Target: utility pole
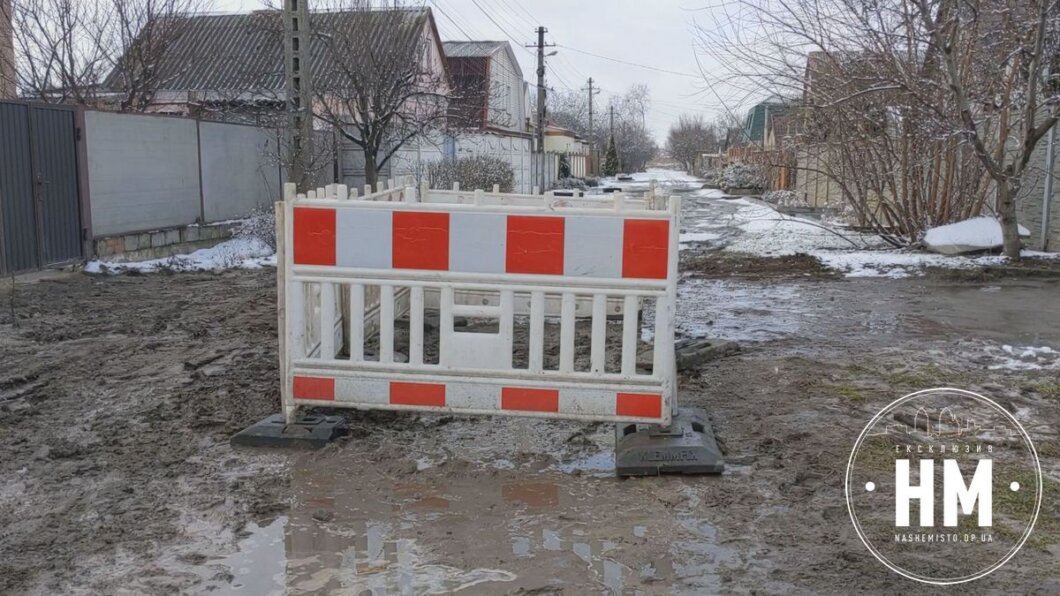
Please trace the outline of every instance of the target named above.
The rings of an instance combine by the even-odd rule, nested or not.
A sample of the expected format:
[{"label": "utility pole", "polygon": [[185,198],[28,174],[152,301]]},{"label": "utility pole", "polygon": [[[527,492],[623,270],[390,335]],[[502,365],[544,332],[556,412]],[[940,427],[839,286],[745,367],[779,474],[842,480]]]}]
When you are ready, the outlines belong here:
[{"label": "utility pole", "polygon": [[[614,104],[612,103],[609,107],[609,117],[610,121],[609,126],[609,149],[611,144],[615,143],[614,134]],[[616,154],[617,152],[617,144],[616,146]],[[618,165],[621,167],[621,164]]]},{"label": "utility pole", "polygon": [[288,118],[287,137],[287,180],[296,184],[300,193],[308,191],[310,174],[312,170],[313,142],[313,107],[312,74],[310,68],[310,43],[311,39],[308,0],[284,0],[284,45],[286,105]]},{"label": "utility pole", "polygon": [[538,26],[537,31],[538,38],[536,45],[530,45],[526,47],[537,47],[537,116],[536,151],[539,157],[538,161],[539,173],[538,171],[539,187],[543,193],[546,186],[544,143],[544,134],[546,114],[545,57],[544,51],[546,47],[551,47],[555,44],[545,44],[544,37],[547,30],[544,26]]},{"label": "utility pole", "polygon": [[598,157],[594,140],[594,121],[593,117],[594,109],[594,95],[599,93],[599,89],[594,89],[594,82],[592,77],[588,78],[588,130],[590,146],[590,153],[595,170],[599,170]]}]

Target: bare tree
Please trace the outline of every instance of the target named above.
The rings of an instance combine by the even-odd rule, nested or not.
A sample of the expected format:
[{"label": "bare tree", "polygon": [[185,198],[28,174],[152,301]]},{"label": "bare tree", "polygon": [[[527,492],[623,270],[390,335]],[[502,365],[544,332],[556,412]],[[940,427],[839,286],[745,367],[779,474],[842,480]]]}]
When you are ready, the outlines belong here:
[{"label": "bare tree", "polygon": [[120,111],[143,111],[152,103],[158,90],[164,89],[169,78],[179,75],[179,71],[166,74],[161,67],[175,41],[188,29],[188,15],[210,9],[211,0],[110,0],[111,18],[107,23],[88,23],[99,29],[98,36],[104,44],[104,55],[110,72],[104,86],[108,92],[116,94],[115,101]]},{"label": "bare tree", "polygon": [[725,151],[730,147],[740,145],[745,142],[745,131],[742,122],[732,114],[728,113],[724,113],[717,116],[711,125],[719,144],[718,151]]},{"label": "bare tree", "polygon": [[[314,91],[317,97],[316,116],[334,127],[342,136],[363,150],[367,184],[376,185],[378,173],[405,143],[423,137],[445,125],[450,91],[444,68],[444,56],[428,34],[425,12],[383,7],[369,10],[362,9],[358,19],[340,18],[337,12],[315,13],[312,23],[314,35],[323,41],[328,57],[326,70],[315,74]],[[354,0],[335,0],[334,10],[357,10],[362,4]]]},{"label": "bare tree", "polygon": [[[988,0],[958,2],[954,0],[915,0],[914,5],[925,33],[925,44],[944,72],[953,111],[936,110],[949,132],[967,139],[998,188],[997,207],[1001,219],[1006,257],[1018,259],[1021,254],[1015,203],[1030,159],[1038,143],[1060,118],[1060,5],[1054,0],[1024,0],[1019,3]],[[981,68],[971,76],[965,73],[969,62]],[[970,33],[968,29],[978,29],[975,25],[984,26],[980,35]]]},{"label": "bare tree", "polygon": [[646,169],[647,163],[658,154],[658,147],[646,125],[646,115],[651,103],[649,88],[643,84],[633,84],[624,94],[613,99],[615,114],[614,136],[619,159],[620,167],[628,171],[641,171]]},{"label": "bare tree", "polygon": [[693,172],[696,160],[701,153],[716,151],[718,143],[714,128],[707,124],[702,115],[686,115],[679,116],[678,122],[671,126],[667,139],[667,150],[672,158],[682,163],[688,172]]},{"label": "bare tree", "polygon": [[[589,130],[588,111],[588,98],[587,93],[575,90],[557,89],[547,95],[548,114],[549,120],[558,126],[574,131],[578,134],[587,138]],[[594,133],[598,133],[603,133],[604,142],[606,145],[606,114],[597,113],[594,125]],[[600,134],[594,134],[597,138]],[[594,141],[600,140],[594,137]]]},{"label": "bare tree", "polygon": [[4,71],[13,77],[19,95],[40,101],[56,103],[88,103],[95,98],[98,83],[106,73],[106,49],[98,29],[90,24],[109,22],[110,5],[106,3],[82,2],[75,0],[10,0],[10,6],[14,52],[14,65],[5,65]]},{"label": "bare tree", "polygon": [[208,0],[9,0],[14,40],[13,68],[0,68],[0,72],[12,72],[19,95],[46,102],[97,105],[104,103],[115,105],[122,111],[142,111],[150,104],[155,92],[164,82],[158,75],[158,70],[173,40],[181,34],[185,15],[209,8],[213,4]]},{"label": "bare tree", "polygon": [[13,31],[13,18],[10,0],[0,0],[0,98],[14,97],[16,93],[16,86]]},{"label": "bare tree", "polygon": [[633,172],[646,170],[648,162],[658,155],[659,147],[641,119],[633,119],[625,118],[616,122],[614,136],[620,164],[622,169]]},{"label": "bare tree", "polygon": [[990,207],[990,192],[1004,231],[1006,255],[1018,259],[1019,251],[1015,203],[1032,151],[1060,114],[1057,50],[1060,36],[1060,6],[1053,0],[778,0],[738,0],[710,26],[700,28],[701,50],[729,71],[726,80],[749,91],[803,95],[801,126],[796,143],[815,154],[806,173],[824,175],[835,182],[844,198],[860,218],[913,242],[925,227],[964,218]]},{"label": "bare tree", "polygon": [[[631,171],[643,170],[647,163],[657,155],[658,147],[645,125],[645,116],[650,103],[650,92],[645,85],[632,85],[625,94],[613,97],[608,109],[600,110],[594,114],[595,118],[591,139],[596,147],[605,148],[609,146],[611,133],[609,125],[609,107],[614,106],[614,140],[621,168]],[[549,119],[559,125],[572,130],[584,138],[590,138],[588,122],[588,97],[585,93],[558,91],[549,95]]]}]

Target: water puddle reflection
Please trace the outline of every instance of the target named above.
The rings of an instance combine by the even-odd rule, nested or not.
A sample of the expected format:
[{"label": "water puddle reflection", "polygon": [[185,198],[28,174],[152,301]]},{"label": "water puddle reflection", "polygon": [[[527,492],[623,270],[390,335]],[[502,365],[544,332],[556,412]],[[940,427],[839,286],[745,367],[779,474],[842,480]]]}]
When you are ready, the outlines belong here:
[{"label": "water puddle reflection", "polygon": [[[287,515],[263,527],[250,524],[237,552],[209,566],[227,568],[231,581],[212,580],[207,588],[221,594],[302,594],[324,592],[376,594],[450,593],[475,588],[472,592],[560,590],[647,594],[665,590],[720,589],[719,573],[740,563],[734,552],[719,546],[716,527],[687,509],[667,509],[649,496],[657,485],[632,481],[552,473],[529,475],[494,469],[489,476],[427,473],[413,475],[411,480],[395,480],[380,472],[357,474],[308,458],[291,472],[296,501]],[[655,479],[651,482],[682,482],[678,479]],[[591,461],[576,464],[592,469]]]}]

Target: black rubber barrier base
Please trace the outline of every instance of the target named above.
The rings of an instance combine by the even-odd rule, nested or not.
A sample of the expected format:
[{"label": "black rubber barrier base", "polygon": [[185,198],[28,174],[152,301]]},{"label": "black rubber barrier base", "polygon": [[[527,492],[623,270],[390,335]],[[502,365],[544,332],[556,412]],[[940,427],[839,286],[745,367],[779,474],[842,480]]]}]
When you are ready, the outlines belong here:
[{"label": "black rubber barrier base", "polygon": [[651,476],[665,474],[721,474],[724,470],[723,458],[717,445],[705,410],[697,408],[679,408],[668,429],[654,425],[622,424],[617,425],[615,454],[616,476]]},{"label": "black rubber barrier base", "polygon": [[286,425],[283,414],[274,414],[245,429],[232,437],[231,444],[241,446],[287,448],[318,449],[347,433],[348,429],[342,417],[311,414],[298,416],[291,425]]}]

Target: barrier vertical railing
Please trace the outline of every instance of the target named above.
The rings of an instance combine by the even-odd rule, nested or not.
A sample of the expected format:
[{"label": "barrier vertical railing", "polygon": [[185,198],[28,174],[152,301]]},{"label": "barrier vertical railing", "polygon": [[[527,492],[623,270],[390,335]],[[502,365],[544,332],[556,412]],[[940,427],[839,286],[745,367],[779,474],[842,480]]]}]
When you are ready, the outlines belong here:
[{"label": "barrier vertical railing", "polygon": [[[667,210],[652,209],[654,201],[615,196],[560,205],[555,197],[491,193],[423,190],[408,183],[359,196],[338,185],[286,201],[278,217],[284,226],[280,274],[283,291],[284,412],[290,420],[298,406],[313,405],[375,409],[418,409],[474,414],[505,414],[668,424],[674,402],[673,337],[679,199],[670,200]],[[654,303],[654,356],[650,372],[637,368],[642,305]],[[424,322],[433,302],[438,308],[437,362],[427,362]],[[495,333],[454,327],[457,319],[495,321]],[[408,327],[400,360],[395,350],[397,318],[407,315]],[[517,317],[520,334],[525,333],[525,361],[516,366],[514,343]],[[558,325],[558,359],[548,360],[546,345]],[[588,333],[578,332],[578,318],[588,318]],[[588,341],[587,355],[580,355],[578,336]],[[367,345],[378,337],[377,348],[369,354]],[[612,303],[621,317],[612,323]]]},{"label": "barrier vertical railing", "polygon": [[[483,191],[435,190],[403,180],[365,188],[363,193],[333,184],[298,196],[286,185],[283,202],[276,205],[279,348],[283,415],[266,419],[232,439],[241,444],[267,444],[300,439],[318,446],[332,437],[342,418],[295,415],[303,407],[403,410],[474,415],[516,415],[616,423],[615,471],[620,475],[723,472],[724,466],[704,410],[677,407],[677,373],[674,347],[681,199],[657,195],[651,187],[645,196],[556,196],[552,193],[525,195]],[[653,326],[650,340],[642,337],[642,315]],[[650,363],[638,356],[651,350]]]}]

